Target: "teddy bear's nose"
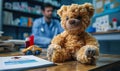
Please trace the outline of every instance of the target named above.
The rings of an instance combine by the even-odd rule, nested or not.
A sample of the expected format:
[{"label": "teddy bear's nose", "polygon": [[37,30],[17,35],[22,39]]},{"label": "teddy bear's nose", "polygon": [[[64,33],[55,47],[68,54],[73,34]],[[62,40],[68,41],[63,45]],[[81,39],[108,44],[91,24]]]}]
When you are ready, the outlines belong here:
[{"label": "teddy bear's nose", "polygon": [[72,24],[70,25],[75,24],[75,20],[69,20],[69,23]]}]

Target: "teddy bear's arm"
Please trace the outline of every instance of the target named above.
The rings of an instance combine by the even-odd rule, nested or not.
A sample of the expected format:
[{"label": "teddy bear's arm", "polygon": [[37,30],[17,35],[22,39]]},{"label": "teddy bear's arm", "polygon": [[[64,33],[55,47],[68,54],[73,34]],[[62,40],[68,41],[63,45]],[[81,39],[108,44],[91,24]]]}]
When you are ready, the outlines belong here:
[{"label": "teddy bear's arm", "polygon": [[[92,53],[97,56],[99,55],[99,43],[98,42],[91,34],[87,33],[86,32],[85,39],[86,45],[84,47],[88,48],[85,50],[89,50],[86,52],[92,51],[91,54]],[[89,54],[89,53],[85,53],[88,54]]]},{"label": "teddy bear's arm", "polygon": [[60,34],[53,38],[52,42],[51,43],[48,48],[47,53],[48,60],[55,62],[64,62],[66,60],[70,59],[71,56],[68,54],[66,53],[69,53],[65,51],[64,46],[65,39],[67,35],[68,34],[64,32]]},{"label": "teddy bear's arm", "polygon": [[98,41],[91,35],[87,33],[85,33],[85,41],[86,45],[92,45],[98,47],[99,47]]},{"label": "teddy bear's arm", "polygon": [[99,47],[98,49],[99,45],[96,39],[89,34],[87,33],[85,33],[84,37],[85,35],[85,39],[83,40],[85,40],[85,44],[77,53],[77,60],[81,62],[82,63],[95,64],[97,59],[98,59],[99,53]]},{"label": "teddy bear's arm", "polygon": [[58,35],[52,39],[51,44],[56,44],[62,46],[63,46],[63,45],[65,41],[65,39],[67,35],[67,34],[64,30],[64,32]]}]

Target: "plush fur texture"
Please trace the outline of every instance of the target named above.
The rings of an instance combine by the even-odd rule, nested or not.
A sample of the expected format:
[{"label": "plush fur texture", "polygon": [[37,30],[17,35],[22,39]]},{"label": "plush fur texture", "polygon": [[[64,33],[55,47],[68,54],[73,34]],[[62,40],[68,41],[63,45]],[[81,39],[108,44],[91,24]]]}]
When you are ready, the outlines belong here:
[{"label": "plush fur texture", "polygon": [[53,40],[52,40],[50,45],[49,46],[47,53],[48,59],[54,62],[60,63],[58,62],[64,62],[70,60],[76,60],[82,63],[89,64],[95,64],[98,56],[99,56],[99,49],[98,47],[99,45],[96,39],[84,30],[88,27],[90,23],[90,19],[93,15],[94,14],[94,10],[93,6],[89,3],[86,3],[82,5],[74,4],[66,6],[62,6],[58,11],[57,14],[58,12],[58,14],[61,18],[61,24],[65,31],[62,33],[53,38]]}]

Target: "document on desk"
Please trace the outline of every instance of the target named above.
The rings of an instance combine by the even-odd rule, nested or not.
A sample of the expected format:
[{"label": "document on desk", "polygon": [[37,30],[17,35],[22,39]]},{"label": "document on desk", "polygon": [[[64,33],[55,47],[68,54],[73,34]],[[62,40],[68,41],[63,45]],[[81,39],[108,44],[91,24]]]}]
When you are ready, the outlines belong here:
[{"label": "document on desk", "polygon": [[21,40],[15,39],[10,39],[3,42],[10,42],[16,44],[25,44],[25,40]]},{"label": "document on desk", "polygon": [[0,57],[0,71],[3,71],[10,70],[8,71],[13,70],[20,70],[32,68],[39,68],[40,66],[40,68],[49,66],[53,66],[57,64],[54,64],[54,63],[40,58],[32,55],[28,55],[26,56],[14,56],[4,57]]}]

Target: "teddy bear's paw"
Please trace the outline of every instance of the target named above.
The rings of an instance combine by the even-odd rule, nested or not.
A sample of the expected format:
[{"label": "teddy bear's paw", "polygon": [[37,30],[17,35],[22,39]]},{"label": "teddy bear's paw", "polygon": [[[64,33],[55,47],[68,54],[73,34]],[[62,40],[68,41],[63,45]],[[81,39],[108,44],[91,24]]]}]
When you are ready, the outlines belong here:
[{"label": "teddy bear's paw", "polygon": [[49,44],[49,47],[47,51],[47,54],[48,60],[51,60],[52,56],[55,51],[60,51],[61,47],[61,46],[55,44],[51,44],[50,46]]},{"label": "teddy bear's paw", "polygon": [[92,57],[96,58],[99,54],[99,49],[97,47],[93,46],[86,46],[85,51],[85,55],[90,58]]},{"label": "teddy bear's paw", "polygon": [[99,51],[99,49],[95,46],[89,45],[84,46],[78,53],[77,58],[78,62],[79,60],[81,63],[88,64],[95,64],[97,59],[98,59]]},{"label": "teddy bear's paw", "polygon": [[96,59],[93,57],[89,57],[85,55],[83,55],[79,57],[79,61],[84,64],[86,64],[95,65],[96,63]]},{"label": "teddy bear's paw", "polygon": [[82,54],[82,55],[77,56],[77,60],[82,63],[84,64],[88,64],[92,65],[96,64],[96,58],[92,57],[88,57],[86,54]]},{"label": "teddy bear's paw", "polygon": [[91,57],[96,55],[96,50],[97,49],[93,48],[90,47],[86,49],[85,53],[87,57]]},{"label": "teddy bear's paw", "polygon": [[81,56],[77,56],[77,60],[81,62],[82,63],[88,63],[89,61],[89,60],[86,55],[79,55]]},{"label": "teddy bear's paw", "polygon": [[88,60],[87,64],[95,64],[97,59],[98,59],[99,55],[99,49],[97,47],[93,46],[87,46],[85,50],[85,54]]}]

